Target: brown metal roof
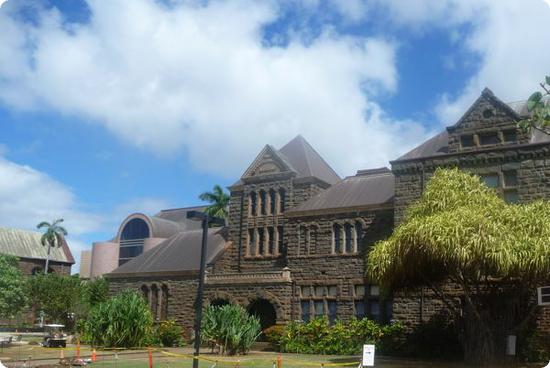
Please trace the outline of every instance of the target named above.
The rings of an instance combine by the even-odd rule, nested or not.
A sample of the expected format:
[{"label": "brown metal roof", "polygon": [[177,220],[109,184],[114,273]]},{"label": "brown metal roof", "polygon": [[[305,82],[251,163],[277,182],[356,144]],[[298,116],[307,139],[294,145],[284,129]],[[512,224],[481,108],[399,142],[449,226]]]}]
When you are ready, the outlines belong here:
[{"label": "brown metal roof", "polygon": [[[131,260],[114,270],[110,275],[114,276],[131,274],[136,276],[143,273],[167,273],[199,270],[200,266],[200,258],[202,235],[202,230],[194,230],[179,233],[162,242],[148,251]],[[207,262],[211,262],[225,249],[226,241],[225,229],[214,228],[208,230],[208,239]]]},{"label": "brown metal roof", "polygon": [[297,173],[299,177],[315,177],[331,185],[336,183],[341,180],[338,175],[315,150],[300,134],[278,150]]},{"label": "brown metal roof", "polygon": [[186,216],[188,211],[199,211],[203,212],[208,206],[191,206],[193,207],[188,207],[162,210],[158,213],[153,216],[156,217],[167,220],[182,223],[186,223],[186,228],[189,229],[189,225],[195,225],[200,227],[200,222],[188,220]]},{"label": "brown metal roof", "polygon": [[373,207],[391,204],[394,196],[394,177],[390,170],[386,168],[378,168],[380,169],[360,170],[356,176],[347,177],[339,182],[300,205],[289,210],[287,214],[296,214],[306,212],[365,207]]},{"label": "brown metal roof", "polygon": [[[41,238],[42,234],[38,232],[28,231],[19,229],[0,227],[0,253],[12,255],[22,258],[43,259],[45,260],[47,256],[47,247],[41,244]],[[52,248],[50,254],[50,260],[54,261],[67,263],[71,264],[75,263],[74,259],[66,242],[63,242],[62,246]]]}]

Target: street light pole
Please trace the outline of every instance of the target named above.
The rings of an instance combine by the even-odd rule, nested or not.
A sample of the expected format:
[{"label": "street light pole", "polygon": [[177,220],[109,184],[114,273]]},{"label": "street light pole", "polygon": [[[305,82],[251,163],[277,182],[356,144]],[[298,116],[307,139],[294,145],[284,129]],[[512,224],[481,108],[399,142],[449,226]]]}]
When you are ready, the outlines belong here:
[{"label": "street light pole", "polygon": [[206,268],[207,246],[207,242],[209,223],[214,223],[220,225],[224,225],[225,221],[224,219],[213,217],[199,211],[189,211],[187,214],[187,218],[193,220],[200,220],[202,224],[202,235],[201,252],[199,276],[197,295],[195,303],[195,327],[193,368],[199,368],[199,359],[201,339],[201,329],[203,304],[204,286]]}]

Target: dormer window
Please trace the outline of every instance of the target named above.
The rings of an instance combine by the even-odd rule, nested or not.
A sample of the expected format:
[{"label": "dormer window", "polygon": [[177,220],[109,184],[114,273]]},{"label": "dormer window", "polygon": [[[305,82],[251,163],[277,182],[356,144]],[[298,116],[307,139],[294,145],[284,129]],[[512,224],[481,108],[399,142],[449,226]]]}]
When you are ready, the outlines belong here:
[{"label": "dormer window", "polygon": [[461,141],[461,147],[463,148],[467,148],[474,147],[475,145],[474,136],[472,135],[464,135],[460,137]]},{"label": "dormer window", "polygon": [[479,134],[479,141],[480,145],[484,146],[485,145],[494,145],[500,143],[500,140],[497,132],[489,132],[487,133]]},{"label": "dormer window", "polygon": [[502,132],[503,136],[503,141],[506,143],[513,143],[517,142],[517,132],[514,128],[513,130],[506,130]]}]

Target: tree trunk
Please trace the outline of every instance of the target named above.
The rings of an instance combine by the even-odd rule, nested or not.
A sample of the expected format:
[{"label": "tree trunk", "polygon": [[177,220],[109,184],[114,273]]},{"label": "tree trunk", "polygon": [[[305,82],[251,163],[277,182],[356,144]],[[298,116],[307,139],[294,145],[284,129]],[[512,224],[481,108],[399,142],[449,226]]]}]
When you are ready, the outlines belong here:
[{"label": "tree trunk", "polygon": [[49,266],[50,256],[51,246],[52,245],[48,244],[47,255],[45,266],[44,273],[44,275],[47,275]]},{"label": "tree trunk", "polygon": [[467,363],[477,366],[489,366],[499,360],[495,341],[495,337],[493,332],[486,322],[480,320],[472,315],[472,311],[468,307],[464,317],[464,358]]}]

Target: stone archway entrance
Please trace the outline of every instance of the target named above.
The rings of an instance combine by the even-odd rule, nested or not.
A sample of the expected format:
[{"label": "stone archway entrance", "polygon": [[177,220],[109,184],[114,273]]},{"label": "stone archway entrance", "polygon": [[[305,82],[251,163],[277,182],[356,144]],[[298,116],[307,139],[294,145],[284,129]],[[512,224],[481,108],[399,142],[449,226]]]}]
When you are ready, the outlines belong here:
[{"label": "stone archway entrance", "polygon": [[247,308],[249,313],[258,317],[260,321],[262,331],[269,327],[275,325],[277,317],[275,308],[272,303],[265,299],[256,299],[251,302]]}]

